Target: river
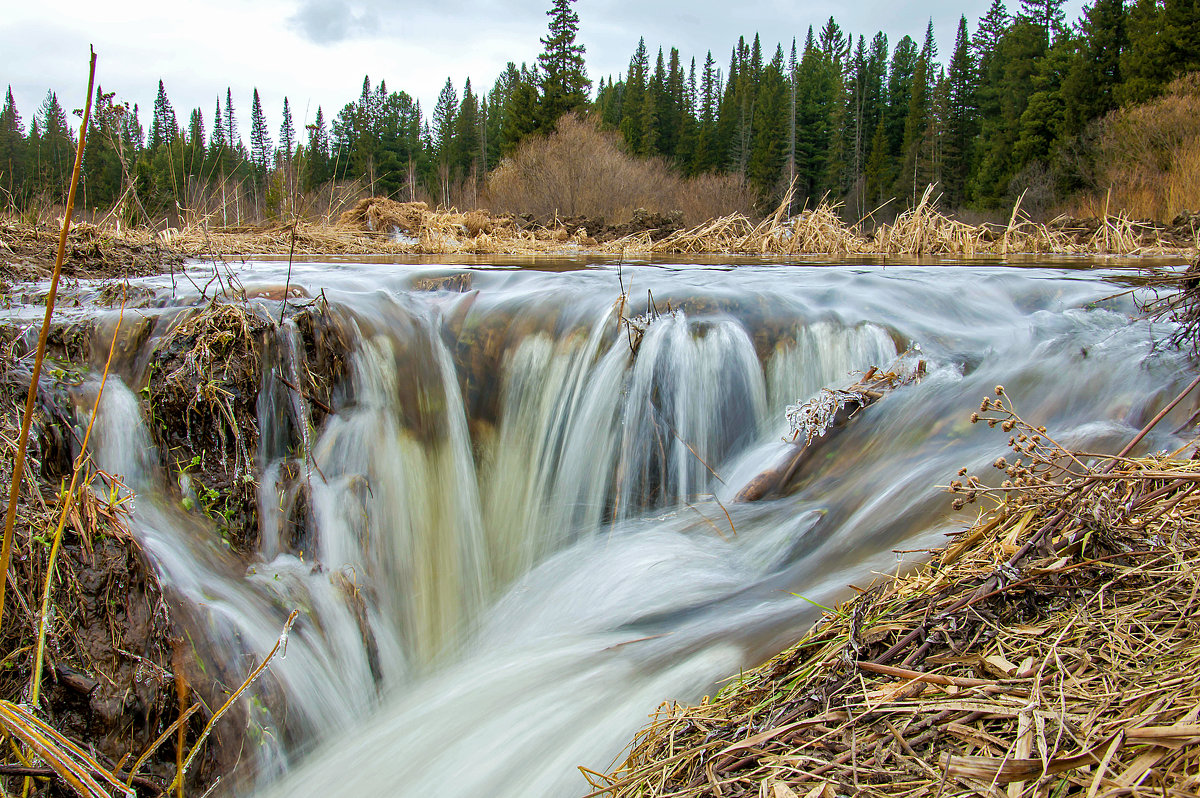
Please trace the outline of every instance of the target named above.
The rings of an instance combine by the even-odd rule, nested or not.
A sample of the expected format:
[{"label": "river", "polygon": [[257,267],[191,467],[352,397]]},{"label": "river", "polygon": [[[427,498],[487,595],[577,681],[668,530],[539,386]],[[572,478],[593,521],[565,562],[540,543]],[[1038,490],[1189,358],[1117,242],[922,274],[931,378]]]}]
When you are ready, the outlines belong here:
[{"label": "river", "polygon": [[[184,609],[200,661],[224,674],[246,673],[273,647],[289,612],[301,610],[285,649],[247,699],[249,732],[237,792],[276,796],[574,796],[589,792],[578,766],[605,771],[662,700],[694,701],[795,639],[821,612],[877,576],[905,568],[973,518],[974,508],[956,513],[942,488],[962,466],[986,476],[1008,436],[968,421],[982,397],[1003,383],[1020,413],[1069,446],[1098,451],[1118,448],[1179,389],[1183,360],[1154,347],[1170,331],[1138,320],[1119,268],[1079,269],[1085,263],[721,263],[505,262],[489,265],[308,262],[250,261],[226,267],[250,290],[289,282],[322,301],[348,340],[346,381],[334,391],[333,413],[313,429],[304,407],[275,375],[299,374],[305,353],[293,323],[276,328],[259,399],[259,539],[250,560],[232,556],[206,517],[181,505],[178,483],[151,442],[138,393],[147,377],[145,351],[197,294],[213,267],[194,262],[189,275],[142,280],[140,307],[125,311],[150,320],[155,334],[124,356],[105,394],[95,456],[135,490],[133,529],[173,600]],[[857,370],[924,361],[925,377],[887,395],[832,438],[784,496],[736,504],[738,489],[788,449],[785,408],[828,386],[848,386]],[[1150,450],[1175,446],[1167,424],[1146,441]],[[116,318],[103,313],[94,338],[106,342]],[[640,336],[618,319],[645,315]],[[263,299],[250,302],[276,318],[279,303]]]}]

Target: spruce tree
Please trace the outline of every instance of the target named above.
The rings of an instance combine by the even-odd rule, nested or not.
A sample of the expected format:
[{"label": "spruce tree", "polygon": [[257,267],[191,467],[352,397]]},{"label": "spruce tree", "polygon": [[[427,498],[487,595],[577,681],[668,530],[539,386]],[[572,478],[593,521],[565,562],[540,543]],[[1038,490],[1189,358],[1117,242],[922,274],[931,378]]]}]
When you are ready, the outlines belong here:
[{"label": "spruce tree", "polygon": [[209,143],[207,153],[207,163],[206,168],[210,173],[220,176],[225,174],[227,163],[227,141],[225,137],[225,122],[220,99],[218,97],[209,136]]},{"label": "spruce tree", "polygon": [[578,16],[571,7],[575,0],[553,0],[552,8],[546,13],[550,18],[547,37],[539,39],[545,48],[538,58],[542,81],[539,102],[539,127],[543,130],[551,129],[563,113],[580,109],[586,105],[591,82],[587,77],[584,59],[585,47],[576,41],[579,24]]},{"label": "spruce tree", "polygon": [[1173,75],[1173,66],[1170,61],[1171,44],[1166,22],[1165,7],[1157,0],[1135,0],[1129,5],[1126,25],[1128,48],[1119,59],[1122,80],[1116,97],[1121,104],[1140,103],[1157,96]]},{"label": "spruce tree", "polygon": [[452,165],[459,175],[467,177],[473,174],[477,182],[482,176],[478,161],[479,145],[479,105],[468,77],[464,85],[463,96],[454,121],[454,151],[452,155]]},{"label": "spruce tree", "polygon": [[903,158],[904,130],[911,100],[919,53],[915,43],[909,36],[905,36],[897,44],[893,52],[888,73],[887,98],[887,108],[885,114],[885,126],[889,149],[893,157]]},{"label": "spruce tree", "polygon": [[199,175],[203,173],[203,166],[206,155],[206,150],[205,146],[206,138],[203,119],[203,114],[200,108],[196,108],[190,113],[186,144],[187,159],[186,170],[189,175]]},{"label": "spruce tree", "polygon": [[1041,29],[1044,33],[1046,45],[1049,46],[1058,33],[1062,31],[1063,27],[1064,15],[1062,10],[1063,0],[1020,0],[1021,8],[1018,18],[1027,20]]},{"label": "spruce tree", "polygon": [[943,184],[946,203],[952,207],[958,207],[964,200],[970,165],[973,159],[973,145],[977,129],[975,87],[975,64],[968,35],[966,19],[964,15],[960,20],[949,68],[945,149],[946,161]]},{"label": "spruce tree", "polygon": [[458,105],[457,94],[449,77],[439,95],[433,114],[434,152],[437,164],[437,173],[441,205],[446,206],[450,204],[449,191],[454,153],[453,149],[455,121]]},{"label": "spruce tree", "polygon": [[488,128],[487,141],[487,170],[493,169],[499,162],[502,154],[507,152],[505,133],[506,115],[509,109],[509,100],[514,89],[521,79],[520,73],[515,63],[510,61],[497,79],[488,97],[489,113],[487,121]]},{"label": "spruce tree", "polygon": [[754,138],[747,166],[747,178],[751,186],[757,191],[765,209],[776,204],[781,193],[781,177],[786,158],[786,121],[790,115],[787,108],[787,97],[791,94],[783,75],[783,52],[779,50],[763,71],[754,112]]},{"label": "spruce tree", "polygon": [[227,87],[227,94],[224,112],[224,135],[225,143],[235,163],[244,156],[244,147],[241,141],[232,100],[231,89]]},{"label": "spruce tree", "polygon": [[282,118],[279,134],[280,151],[283,161],[290,171],[292,160],[295,153],[296,143],[295,139],[296,133],[288,99],[285,95],[283,103]]},{"label": "spruce tree", "polygon": [[126,176],[117,148],[121,146],[120,122],[122,116],[127,110],[124,104],[113,103],[113,93],[105,93],[99,85],[96,90],[84,155],[82,181],[85,205],[93,209],[110,207],[120,196],[127,183]]},{"label": "spruce tree", "polygon": [[518,79],[506,100],[503,109],[501,154],[510,155],[525,137],[537,129],[538,97],[537,87],[539,80],[535,69],[528,69],[523,63]]},{"label": "spruce tree", "polygon": [[312,124],[306,126],[308,133],[308,139],[305,154],[303,177],[303,184],[305,189],[310,191],[323,184],[330,178],[329,165],[329,141],[322,109],[319,105]]},{"label": "spruce tree", "polygon": [[263,184],[271,165],[272,142],[268,130],[256,87],[253,92],[251,119],[251,162],[259,185]]},{"label": "spruce tree", "polygon": [[163,81],[160,78],[152,120],[148,148],[153,151],[161,146],[170,146],[178,139],[179,132],[176,115],[166,93]]},{"label": "spruce tree", "polygon": [[4,205],[14,204],[26,193],[26,176],[25,167],[26,145],[20,116],[16,106],[10,85],[6,93],[4,105],[0,113],[0,187],[5,193]]},{"label": "spruce tree", "polygon": [[47,95],[35,120],[38,131],[36,153],[37,175],[36,188],[47,193],[55,204],[65,202],[71,170],[73,165],[74,143],[65,112],[57,99],[57,94],[51,91]]},{"label": "spruce tree", "polygon": [[1117,107],[1117,98],[1122,79],[1121,56],[1128,48],[1126,29],[1126,17],[1123,0],[1096,0],[1091,7],[1085,7],[1079,26],[1082,37],[1076,41],[1075,51],[1063,79],[1061,99],[1064,105],[1064,134],[1077,137],[1091,120]]},{"label": "spruce tree", "polygon": [[622,114],[620,129],[629,148],[634,152],[644,152],[643,140],[642,113],[649,68],[644,36],[639,42],[634,54],[631,58],[625,83],[625,91],[622,104]]},{"label": "spruce tree", "polygon": [[1164,0],[1163,12],[1164,32],[1167,43],[1167,56],[1175,75],[1200,69],[1200,4],[1195,0]]},{"label": "spruce tree", "polygon": [[698,120],[696,142],[692,158],[692,173],[696,174],[713,170],[718,166],[718,156],[715,141],[716,132],[715,127],[717,108],[719,98],[715,63],[710,49],[706,55],[698,93]]}]

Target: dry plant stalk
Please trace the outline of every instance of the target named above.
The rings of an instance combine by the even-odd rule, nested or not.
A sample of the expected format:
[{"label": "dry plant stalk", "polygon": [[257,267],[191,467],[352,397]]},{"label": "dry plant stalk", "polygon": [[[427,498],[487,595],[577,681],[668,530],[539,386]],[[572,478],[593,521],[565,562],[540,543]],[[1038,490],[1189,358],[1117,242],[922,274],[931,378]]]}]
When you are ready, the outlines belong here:
[{"label": "dry plant stalk", "polygon": [[1200,777],[1200,639],[1194,634],[1193,606],[1200,591],[1200,474],[1194,461],[1162,456],[1131,459],[1070,452],[1018,416],[999,386],[974,419],[1010,432],[1014,459],[995,461],[1006,481],[994,489],[964,472],[949,486],[964,503],[990,495],[998,501],[924,567],[909,576],[879,579],[860,595],[825,615],[799,643],[697,707],[664,704],[610,776],[586,772],[596,796],[807,795],[919,796],[969,794],[996,796],[1194,794]]},{"label": "dry plant stalk", "polygon": [[21,478],[23,473],[28,438],[47,341],[74,207],[75,197],[84,152],[92,102],[96,62],[96,55],[93,49],[90,58],[88,87],[77,148],[59,240],[55,266],[46,298],[46,309],[41,328],[14,461],[13,474],[9,495],[3,539],[0,545],[0,620],[3,616],[5,592],[10,561]]},{"label": "dry plant stalk", "polygon": [[123,292],[119,316],[114,329],[101,379],[94,402],[91,415],[80,448],[80,453],[74,462],[69,486],[62,497],[62,505],[53,539],[46,569],[38,626],[37,640],[33,671],[30,684],[30,702],[34,707],[38,707],[44,659],[46,631],[50,621],[50,597],[55,575],[55,567],[67,520],[71,511],[80,476],[89,457],[88,446],[100,406],[124,316],[125,304],[125,293]]}]

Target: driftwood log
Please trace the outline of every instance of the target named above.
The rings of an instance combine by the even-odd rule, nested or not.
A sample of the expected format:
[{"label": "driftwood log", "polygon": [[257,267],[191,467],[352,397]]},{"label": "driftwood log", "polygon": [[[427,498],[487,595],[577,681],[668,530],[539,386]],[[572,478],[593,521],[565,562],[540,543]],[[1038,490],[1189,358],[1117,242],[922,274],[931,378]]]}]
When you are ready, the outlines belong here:
[{"label": "driftwood log", "polygon": [[860,411],[876,402],[896,387],[917,381],[925,374],[926,364],[922,359],[911,373],[902,374],[895,371],[882,372],[876,367],[870,368],[856,383],[845,389],[823,389],[813,400],[789,409],[789,421],[792,426],[792,441],[787,450],[772,464],[746,483],[737,494],[734,501],[739,503],[756,501],[784,493],[801,466],[826,444],[834,432],[846,426]]}]

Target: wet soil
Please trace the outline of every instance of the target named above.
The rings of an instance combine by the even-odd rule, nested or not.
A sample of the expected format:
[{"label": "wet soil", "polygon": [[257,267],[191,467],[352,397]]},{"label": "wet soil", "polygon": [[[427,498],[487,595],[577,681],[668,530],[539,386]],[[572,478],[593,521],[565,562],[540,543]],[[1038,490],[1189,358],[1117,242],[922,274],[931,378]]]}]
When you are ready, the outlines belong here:
[{"label": "wet soil", "polygon": [[[88,224],[72,226],[67,242],[62,273],[64,277],[82,279],[112,278],[120,279],[164,273],[181,266],[185,258],[183,254],[159,247],[153,237],[147,236],[146,244],[119,237]],[[6,293],[9,285],[16,282],[49,279],[55,263],[60,232],[57,227],[39,226],[0,221],[0,293]]]},{"label": "wet soil", "polygon": [[[99,764],[127,776],[129,768],[179,716],[181,700],[186,707],[191,673],[185,638],[142,552],[124,524],[128,506],[98,477],[96,490],[80,487],[67,520],[52,584],[38,716],[93,755]],[[60,514],[60,502],[82,434],[67,411],[82,372],[67,361],[48,358],[38,387],[37,410],[31,429],[26,475],[18,502],[9,585],[0,628],[0,698],[17,703],[30,702],[39,620],[51,544]],[[7,491],[29,377],[28,361],[19,357],[21,342],[10,328],[0,328],[0,348],[5,356],[0,379],[0,448],[0,482]],[[141,766],[134,781],[140,795],[158,795],[174,777],[177,751],[173,734]],[[204,754],[192,767],[187,782],[189,792],[202,792],[216,774],[214,757]],[[32,795],[74,795],[60,781],[43,776],[32,781]],[[186,724],[186,746],[194,743],[206,720],[202,710]],[[5,774],[2,785],[8,794],[20,793],[24,778]]]}]

